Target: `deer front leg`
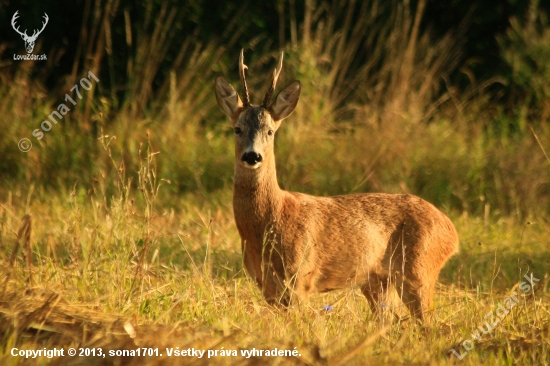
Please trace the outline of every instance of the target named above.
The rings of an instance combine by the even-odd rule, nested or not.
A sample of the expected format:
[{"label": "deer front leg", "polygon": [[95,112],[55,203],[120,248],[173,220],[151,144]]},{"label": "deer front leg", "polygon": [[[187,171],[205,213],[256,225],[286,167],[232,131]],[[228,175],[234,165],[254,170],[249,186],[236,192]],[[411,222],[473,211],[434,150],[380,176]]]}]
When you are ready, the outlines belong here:
[{"label": "deer front leg", "polygon": [[265,266],[261,280],[262,284],[262,291],[266,300],[270,305],[278,307],[286,307],[290,304],[291,290],[286,286],[286,282],[284,278],[284,273],[276,270],[274,266],[271,264]]}]

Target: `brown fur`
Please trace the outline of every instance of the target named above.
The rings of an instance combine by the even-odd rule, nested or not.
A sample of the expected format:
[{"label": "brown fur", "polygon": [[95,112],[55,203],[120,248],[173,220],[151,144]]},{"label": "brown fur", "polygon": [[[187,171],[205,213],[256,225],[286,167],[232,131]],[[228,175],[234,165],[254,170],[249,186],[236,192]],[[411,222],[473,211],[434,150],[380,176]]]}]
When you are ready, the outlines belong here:
[{"label": "brown fur", "polygon": [[[221,108],[231,119],[233,126],[241,131],[235,138],[234,216],[241,239],[246,270],[262,290],[268,302],[287,305],[293,297],[305,301],[313,292],[324,292],[358,285],[376,312],[394,284],[413,317],[423,320],[426,312],[432,305],[435,283],[441,269],[448,258],[458,251],[458,235],[450,219],[431,204],[414,195],[377,193],[347,195],[331,197],[316,197],[280,189],[277,181],[273,141],[274,133],[280,125],[280,121],[290,115],[298,100],[300,84],[295,82],[281,92],[272,106],[244,106],[235,90],[220,76],[216,81],[216,95]],[[254,168],[244,162],[243,154],[248,151],[254,151],[262,156],[261,164]]]}]

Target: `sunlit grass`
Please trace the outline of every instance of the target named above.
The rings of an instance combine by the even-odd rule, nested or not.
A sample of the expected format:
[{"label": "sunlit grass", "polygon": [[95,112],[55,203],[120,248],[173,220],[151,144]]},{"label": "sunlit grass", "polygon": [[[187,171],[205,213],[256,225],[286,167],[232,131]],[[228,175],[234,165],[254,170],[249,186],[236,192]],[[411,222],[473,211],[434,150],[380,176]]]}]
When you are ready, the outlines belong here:
[{"label": "sunlit grass", "polygon": [[[546,245],[550,227],[543,221],[521,222],[513,218],[480,218],[450,213],[462,239],[460,253],[451,259],[442,272],[436,296],[432,324],[426,327],[413,323],[406,317],[400,321],[374,317],[360,291],[352,289],[315,296],[310,302],[282,311],[268,307],[253,282],[247,278],[242,269],[239,236],[233,223],[230,190],[224,189],[205,197],[190,194],[184,195],[172,202],[176,209],[164,210],[162,206],[149,212],[141,191],[130,187],[124,194],[124,199],[101,197],[101,193],[55,195],[46,200],[32,200],[26,209],[24,195],[2,203],[3,274],[9,271],[8,260],[22,214],[28,209],[33,214],[33,254],[32,275],[35,285],[30,286],[28,268],[22,254],[18,257],[2,303],[3,319],[30,319],[41,332],[43,338],[29,338],[28,332],[4,323],[7,338],[3,344],[3,360],[13,362],[8,346],[14,342],[31,347],[40,339],[53,346],[100,347],[107,349],[114,346],[94,338],[94,332],[109,332],[107,328],[116,318],[128,322],[134,327],[168,325],[172,331],[183,330],[191,334],[207,328],[208,337],[193,339],[195,347],[219,349],[215,340],[228,339],[224,349],[269,349],[275,346],[304,350],[303,361],[315,364],[326,362],[336,364],[352,350],[354,345],[364,341],[385,326],[389,326],[376,340],[353,354],[351,364],[391,364],[403,362],[445,364],[457,357],[447,352],[453,348],[460,354],[465,353],[459,343],[485,322],[484,317],[508,296],[527,273],[541,280],[534,289],[492,332],[481,338],[462,360],[466,364],[502,362],[513,358],[516,363],[548,362],[548,312],[549,308]],[[9,306],[29,298],[35,307],[49,300],[48,293],[56,293],[60,300],[51,305],[50,316],[34,319],[29,302],[19,310]],[[80,325],[62,340],[47,336],[62,328],[61,312]],[[145,341],[151,347],[173,344],[162,329],[154,339]],[[208,362],[227,363],[221,358],[211,358]],[[323,305],[332,305],[332,311],[326,311]],[[147,239],[150,247],[143,252]],[[519,352],[518,346],[530,351]]]}]

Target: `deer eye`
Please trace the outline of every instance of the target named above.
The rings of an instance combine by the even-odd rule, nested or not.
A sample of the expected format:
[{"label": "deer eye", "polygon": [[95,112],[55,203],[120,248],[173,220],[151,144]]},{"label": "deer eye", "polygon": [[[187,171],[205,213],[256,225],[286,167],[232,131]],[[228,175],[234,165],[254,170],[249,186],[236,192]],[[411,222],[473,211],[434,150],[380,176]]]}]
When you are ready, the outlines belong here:
[{"label": "deer eye", "polygon": [[234,132],[236,135],[240,135],[242,132],[241,128],[237,127],[234,128]]},{"label": "deer eye", "polygon": [[269,136],[273,136],[274,132],[273,130],[269,130],[268,133]]}]

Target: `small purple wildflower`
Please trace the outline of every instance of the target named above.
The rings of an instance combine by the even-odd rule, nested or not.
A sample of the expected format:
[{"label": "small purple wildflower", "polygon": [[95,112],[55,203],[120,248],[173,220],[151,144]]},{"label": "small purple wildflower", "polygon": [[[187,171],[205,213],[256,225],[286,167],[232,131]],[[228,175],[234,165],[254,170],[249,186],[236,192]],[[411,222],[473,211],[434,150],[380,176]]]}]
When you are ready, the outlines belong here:
[{"label": "small purple wildflower", "polygon": [[328,312],[328,311],[332,311],[333,309],[334,308],[330,305],[325,305],[323,306],[324,310]]}]

